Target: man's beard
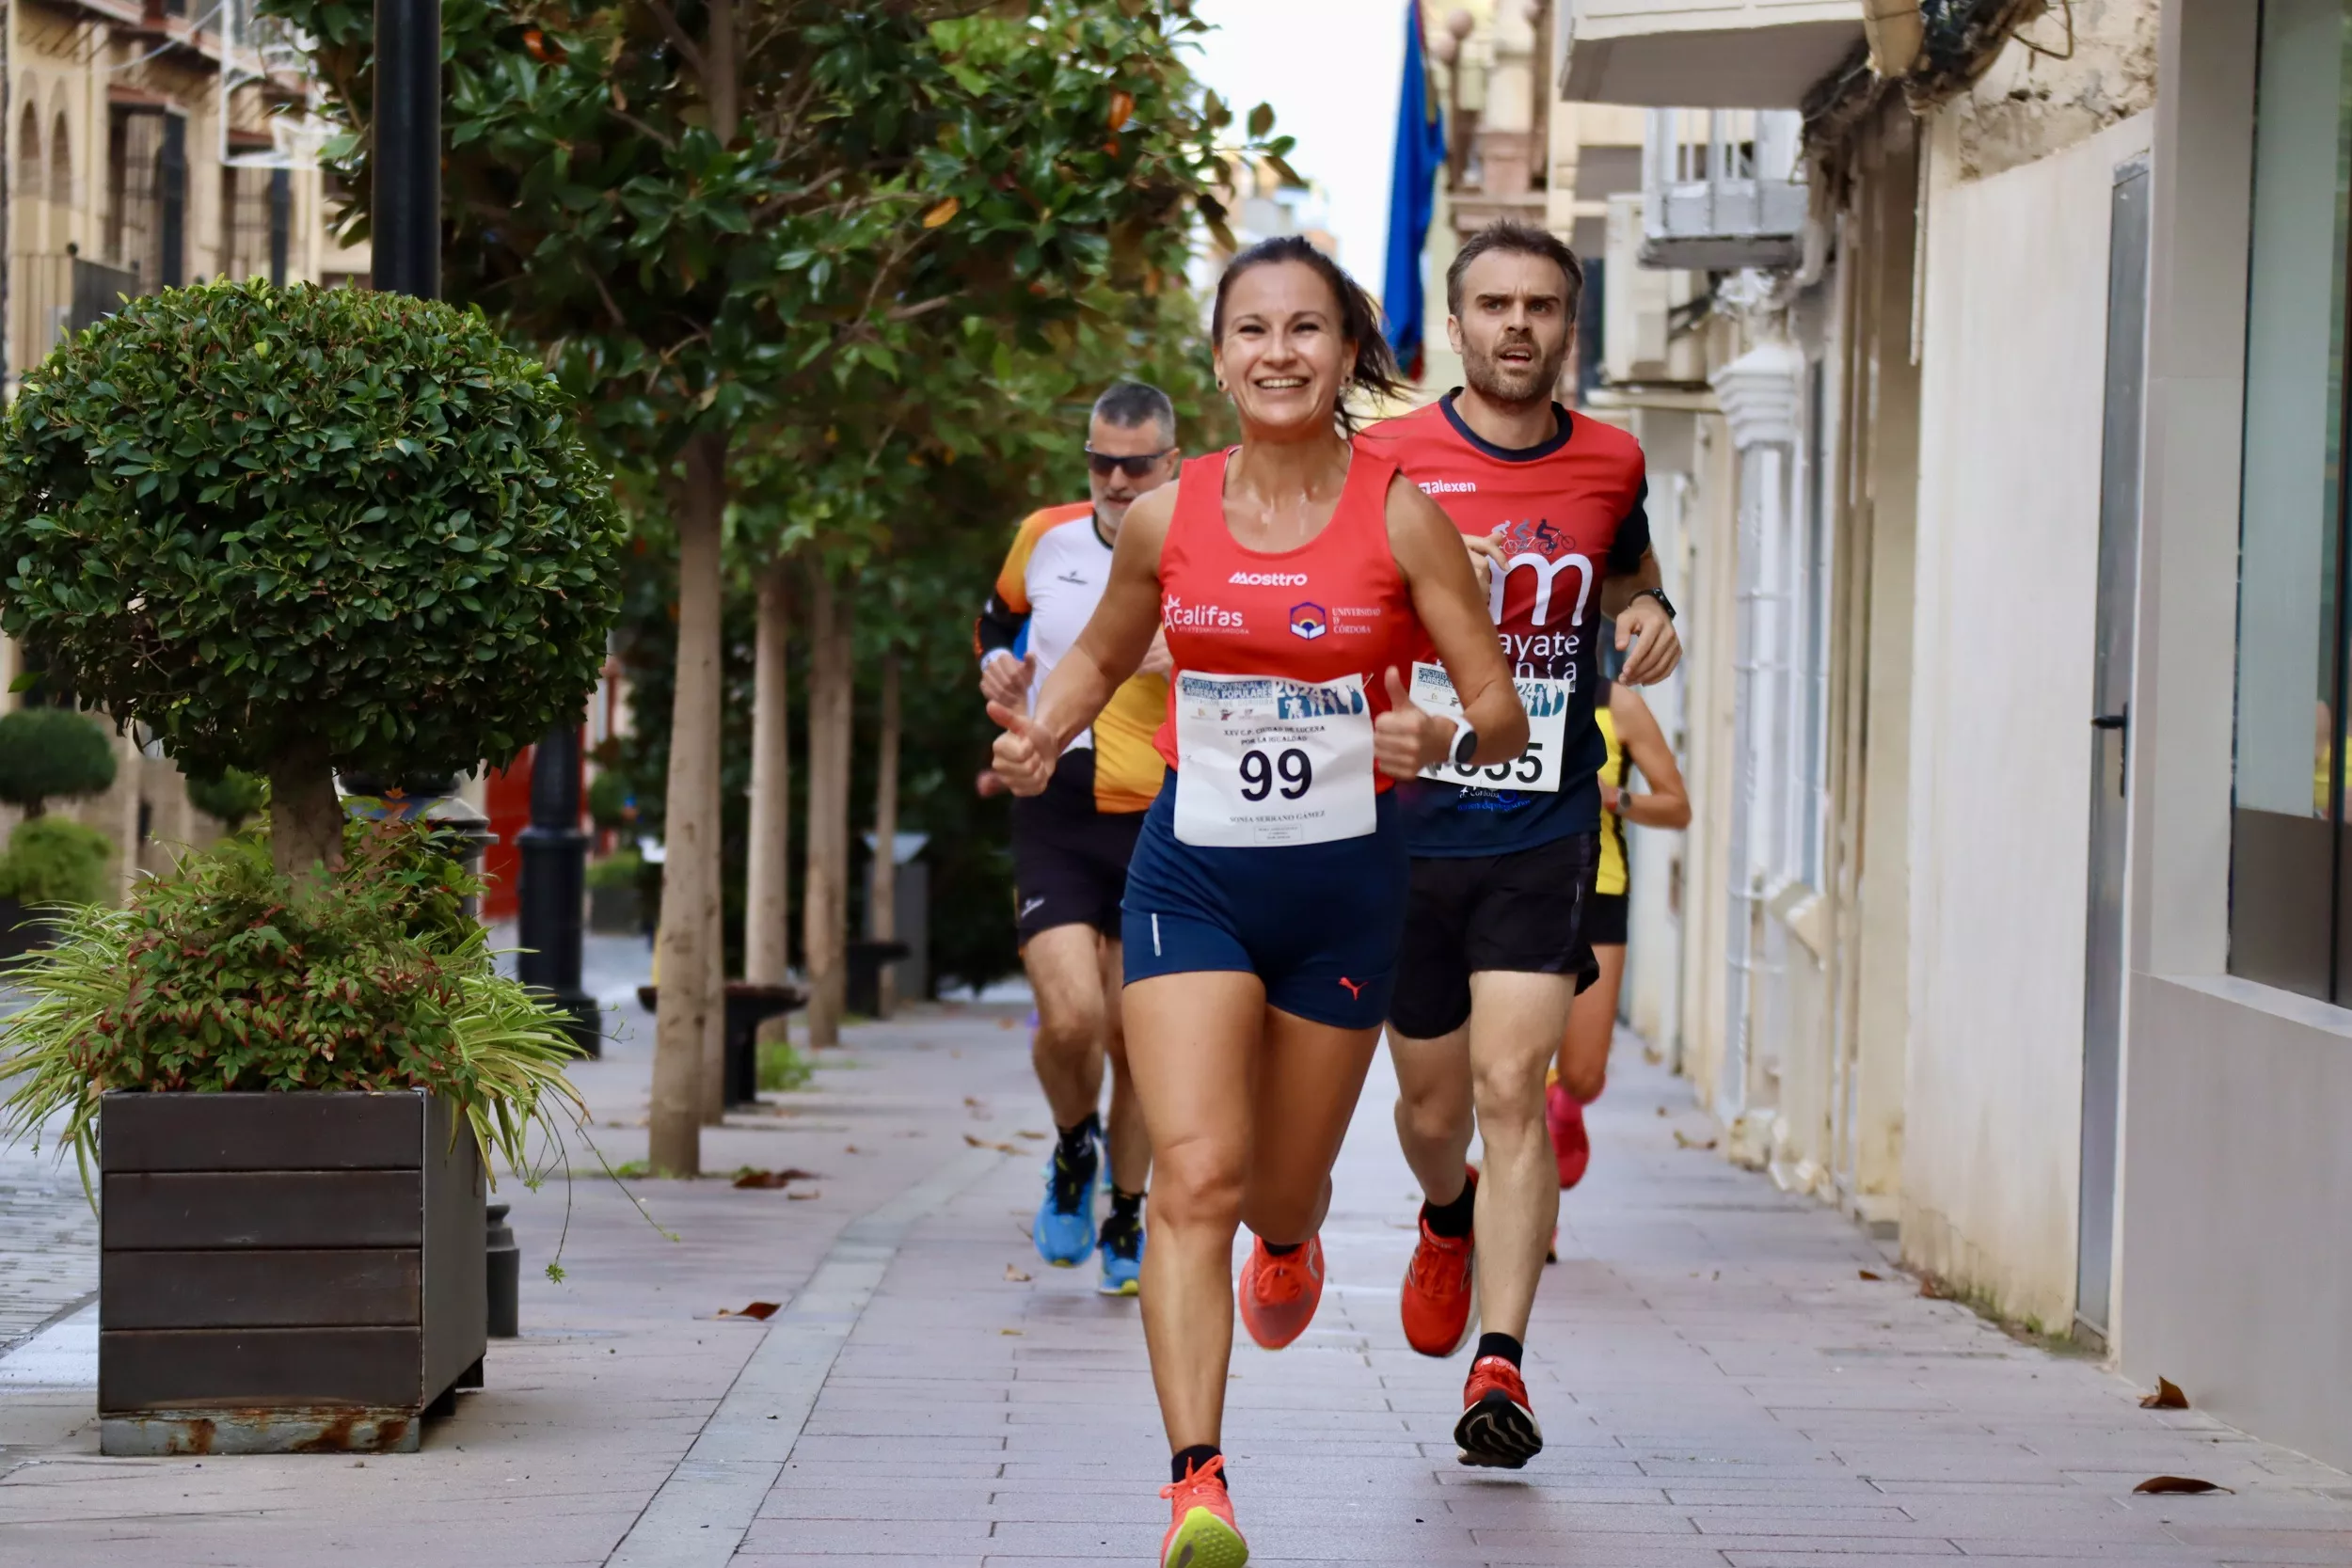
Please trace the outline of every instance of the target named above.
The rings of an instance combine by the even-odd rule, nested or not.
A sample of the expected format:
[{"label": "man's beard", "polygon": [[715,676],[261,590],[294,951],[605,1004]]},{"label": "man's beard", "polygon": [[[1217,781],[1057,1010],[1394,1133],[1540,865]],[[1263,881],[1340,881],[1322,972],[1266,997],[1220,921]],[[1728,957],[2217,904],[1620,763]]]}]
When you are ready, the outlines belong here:
[{"label": "man's beard", "polygon": [[[1567,348],[1565,343],[1554,357],[1539,357],[1522,370],[1503,365],[1499,356],[1464,352],[1465,376],[1470,386],[1484,396],[1504,404],[1523,404],[1550,400],[1566,361]],[[1518,347],[1518,342],[1505,342],[1504,347]]]}]

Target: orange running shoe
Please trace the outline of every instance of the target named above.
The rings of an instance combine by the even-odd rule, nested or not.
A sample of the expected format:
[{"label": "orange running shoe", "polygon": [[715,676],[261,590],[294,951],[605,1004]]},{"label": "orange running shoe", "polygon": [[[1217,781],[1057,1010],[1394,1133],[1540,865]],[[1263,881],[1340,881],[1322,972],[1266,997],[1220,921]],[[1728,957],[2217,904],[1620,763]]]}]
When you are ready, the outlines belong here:
[{"label": "orange running shoe", "polygon": [[1487,1355],[1474,1362],[1466,1387],[1464,1412],[1455,1429],[1459,1463],[1465,1465],[1518,1469],[1542,1450],[1542,1436],[1519,1370],[1502,1355]]},{"label": "orange running shoe", "polygon": [[1163,1544],[1162,1568],[1245,1568],[1248,1548],[1236,1525],[1228,1489],[1221,1476],[1224,1456],[1218,1455],[1200,1467],[1188,1466],[1185,1480],[1161,1488],[1160,1497],[1172,1502],[1172,1521]]},{"label": "orange running shoe", "polygon": [[[1449,1357],[1465,1348],[1477,1322],[1473,1236],[1457,1239],[1437,1236],[1424,1220],[1401,1289],[1400,1308],[1406,1340],[1416,1352],[1433,1357]],[[1474,1193],[1479,1173],[1473,1168],[1468,1174],[1469,1192]]]},{"label": "orange running shoe", "polygon": [[1546,1090],[1546,1121],[1554,1151],[1560,1188],[1565,1191],[1576,1187],[1585,1176],[1591,1159],[1591,1147],[1584,1118],[1584,1106],[1562,1085],[1555,1081]]},{"label": "orange running shoe", "polygon": [[1268,1350],[1280,1350],[1295,1340],[1309,1326],[1320,1303],[1326,1265],[1318,1234],[1293,1253],[1278,1257],[1269,1253],[1262,1239],[1255,1238],[1237,1286],[1238,1313],[1254,1342]]}]

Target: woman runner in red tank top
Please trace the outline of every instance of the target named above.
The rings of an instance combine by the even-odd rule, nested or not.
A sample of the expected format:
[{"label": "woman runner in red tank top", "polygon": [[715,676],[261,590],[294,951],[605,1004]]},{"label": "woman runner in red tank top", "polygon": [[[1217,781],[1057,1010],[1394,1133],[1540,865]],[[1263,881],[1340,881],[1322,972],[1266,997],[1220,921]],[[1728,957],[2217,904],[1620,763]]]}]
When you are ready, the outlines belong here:
[{"label": "woman runner in red tank top", "polygon": [[[1121,529],[1106,590],[1086,631],[1042,689],[1033,719],[997,705],[996,769],[1018,793],[1041,790],[1064,739],[1089,723],[1165,624],[1174,669],[1159,748],[1172,769],[1140,832],[1122,905],[1128,1059],[1156,1159],[1142,1293],[1146,1334],[1173,1462],[1163,1563],[1236,1568],[1248,1559],[1222,1478],[1221,1426],[1235,1301],[1230,1254],[1237,1224],[1257,1235],[1238,1289],[1242,1321],[1259,1343],[1279,1349],[1307,1328],[1322,1289],[1319,1228],[1329,1202],[1329,1173],[1355,1107],[1388,1003],[1409,868],[1390,784],[1451,757],[1491,764],[1518,754],[1527,723],[1454,525],[1388,462],[1349,439],[1341,400],[1351,384],[1377,397],[1400,390],[1375,305],[1333,262],[1298,238],[1279,238],[1244,251],[1220,279],[1212,326],[1219,384],[1233,399],[1245,437],[1236,451],[1188,463],[1180,481],[1138,500]],[[1423,627],[1465,703],[1462,726],[1406,702],[1402,675]]]}]

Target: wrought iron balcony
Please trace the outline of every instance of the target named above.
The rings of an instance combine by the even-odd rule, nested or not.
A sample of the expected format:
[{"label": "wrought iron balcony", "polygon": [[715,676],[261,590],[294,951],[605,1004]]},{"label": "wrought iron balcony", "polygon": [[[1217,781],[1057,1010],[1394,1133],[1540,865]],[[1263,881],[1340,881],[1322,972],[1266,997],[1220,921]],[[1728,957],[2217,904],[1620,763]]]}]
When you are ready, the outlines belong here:
[{"label": "wrought iron balcony", "polygon": [[1649,267],[1709,272],[1794,266],[1801,258],[1809,198],[1798,164],[1802,117],[1794,112],[1710,109],[1654,109],[1647,118],[1644,160],[1642,265]]}]

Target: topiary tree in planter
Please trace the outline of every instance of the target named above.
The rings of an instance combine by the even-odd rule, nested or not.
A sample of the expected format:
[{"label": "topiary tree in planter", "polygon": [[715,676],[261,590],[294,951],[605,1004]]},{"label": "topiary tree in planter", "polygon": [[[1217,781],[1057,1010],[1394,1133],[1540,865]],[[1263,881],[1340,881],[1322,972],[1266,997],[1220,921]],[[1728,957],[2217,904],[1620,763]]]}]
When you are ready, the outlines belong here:
[{"label": "topiary tree in planter", "polygon": [[21,807],[28,817],[40,817],[51,799],[96,795],[112,786],[117,771],[114,746],[100,724],[74,710],[53,707],[32,707],[0,716],[0,800]]},{"label": "topiary tree in planter", "polygon": [[270,783],[273,863],[285,875],[341,862],[342,818],[332,776],[341,768],[391,774],[504,764],[553,724],[574,717],[596,680],[619,595],[613,556],[623,530],[607,483],[570,427],[568,404],[541,362],[505,343],[481,314],[406,296],[251,281],[212,283],[135,299],[30,372],[0,434],[0,630],[39,638],[83,698],[122,721],[140,721],[193,777],[243,767]]}]

